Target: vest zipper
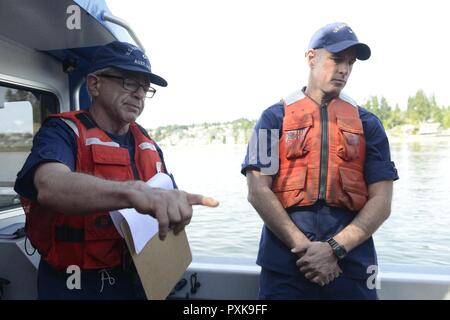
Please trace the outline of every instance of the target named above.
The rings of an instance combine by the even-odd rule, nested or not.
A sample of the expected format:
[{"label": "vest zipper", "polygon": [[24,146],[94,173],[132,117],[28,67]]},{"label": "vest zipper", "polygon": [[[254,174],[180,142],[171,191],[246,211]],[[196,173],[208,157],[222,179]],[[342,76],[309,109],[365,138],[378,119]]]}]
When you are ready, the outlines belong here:
[{"label": "vest zipper", "polygon": [[140,180],[140,177],[134,160],[135,159],[131,160],[131,165],[133,173],[134,179],[135,180]]},{"label": "vest zipper", "polygon": [[[137,147],[138,146],[134,145],[135,149],[134,152],[134,156],[132,153],[130,149],[129,150],[130,158],[130,162],[133,174],[134,180],[141,180],[140,175],[137,169],[136,163],[136,159],[135,158],[137,155]],[[134,144],[134,141],[133,142]]]},{"label": "vest zipper", "polygon": [[134,180],[141,180],[140,175],[138,169],[137,171],[136,160],[139,146],[138,148],[134,135],[131,130],[131,135],[129,143],[129,146],[133,146],[134,147],[134,151],[130,148],[128,148],[130,159],[131,166],[133,174]]},{"label": "vest zipper", "polygon": [[326,188],[328,165],[328,120],[327,103],[323,103],[320,105],[321,123],[321,147],[320,158],[319,189],[318,200],[325,200],[326,196]]}]

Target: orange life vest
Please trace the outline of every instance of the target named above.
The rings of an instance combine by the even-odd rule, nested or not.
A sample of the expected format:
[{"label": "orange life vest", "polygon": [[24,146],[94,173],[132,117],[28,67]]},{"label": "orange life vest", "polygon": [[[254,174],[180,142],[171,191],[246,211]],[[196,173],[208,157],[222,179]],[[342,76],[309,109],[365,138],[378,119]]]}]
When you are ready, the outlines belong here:
[{"label": "orange life vest", "polygon": [[[22,202],[26,215],[26,225],[27,235],[33,245],[47,262],[57,269],[63,269],[70,265],[76,265],[83,269],[97,269],[114,267],[121,264],[125,250],[125,243],[115,228],[108,212],[98,212],[87,215],[67,215],[40,205],[37,201],[31,201],[22,197]],[[51,116],[61,118],[75,131],[77,138],[77,148],[76,171],[88,174],[105,179],[118,181],[139,180],[147,181],[158,172],[165,171],[162,158],[154,142],[141,127],[134,123],[130,124],[130,129],[134,138],[135,148],[135,158],[131,162],[128,149],[122,148],[107,135],[104,131],[97,127],[87,112],[82,111],[64,113]]]},{"label": "orange life vest", "polygon": [[344,96],[334,99],[327,104],[319,105],[300,91],[284,101],[285,112],[279,146],[280,164],[279,171],[272,185],[272,189],[285,209],[294,206],[306,206],[314,204],[318,200],[324,200],[329,206],[345,207],[353,211],[359,211],[367,201],[368,192],[364,177],[365,147],[365,141],[363,129],[356,103]]}]

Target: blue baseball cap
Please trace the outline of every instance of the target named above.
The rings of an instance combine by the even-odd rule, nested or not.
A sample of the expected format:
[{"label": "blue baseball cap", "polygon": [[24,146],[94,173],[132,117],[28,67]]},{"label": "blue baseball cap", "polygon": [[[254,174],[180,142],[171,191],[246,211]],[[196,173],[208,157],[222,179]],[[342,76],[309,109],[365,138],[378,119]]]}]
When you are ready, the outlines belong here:
[{"label": "blue baseball cap", "polygon": [[111,67],[127,71],[142,73],[148,75],[150,82],[163,87],[167,87],[167,81],[161,77],[151,72],[151,68],[150,61],[141,49],[129,43],[117,41],[115,41],[98,48],[94,55],[88,72],[91,73],[107,67]]},{"label": "blue baseball cap", "polygon": [[358,38],[351,28],[346,23],[338,22],[336,23],[329,24],[316,31],[311,40],[309,46],[310,49],[316,49],[323,48],[332,53],[337,53],[351,47],[355,47],[357,60],[367,60],[371,55],[371,50],[366,44],[359,42]]}]

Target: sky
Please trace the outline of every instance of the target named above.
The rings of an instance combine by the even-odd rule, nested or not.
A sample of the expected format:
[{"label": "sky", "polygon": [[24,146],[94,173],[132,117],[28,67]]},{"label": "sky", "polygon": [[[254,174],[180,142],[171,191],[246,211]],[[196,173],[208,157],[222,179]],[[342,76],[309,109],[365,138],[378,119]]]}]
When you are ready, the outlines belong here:
[{"label": "sky", "polygon": [[139,37],[151,62],[153,72],[165,78],[169,84],[167,88],[159,88],[154,98],[146,102],[146,107],[138,122],[148,129],[170,124],[185,124],[232,121],[239,118],[258,119],[264,109],[307,84],[308,70],[304,54],[313,33],[326,24],[334,22],[348,23],[360,40],[370,46],[373,54],[369,60],[356,62],[344,92],[360,104],[364,104],[369,96],[384,96],[392,106],[398,105],[405,110],[408,98],[422,88],[428,96],[434,94],[438,105],[450,106],[450,93],[448,77],[450,73],[450,46],[447,1],[441,0],[389,0],[363,1],[343,0],[337,1],[261,0],[106,0],[113,14],[127,21]]}]

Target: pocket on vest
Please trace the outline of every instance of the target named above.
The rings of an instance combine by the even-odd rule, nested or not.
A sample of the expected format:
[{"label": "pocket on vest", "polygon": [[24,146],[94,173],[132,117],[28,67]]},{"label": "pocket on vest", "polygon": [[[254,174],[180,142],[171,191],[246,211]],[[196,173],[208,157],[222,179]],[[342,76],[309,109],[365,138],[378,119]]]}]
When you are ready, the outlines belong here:
[{"label": "pocket on vest", "polygon": [[337,148],[337,155],[341,158],[346,161],[351,161],[359,158],[359,151],[360,147],[361,139],[363,135],[363,130],[360,126],[360,122],[356,121],[359,119],[343,118],[337,118],[337,124],[340,134],[339,144]]},{"label": "pocket on vest", "polygon": [[124,243],[120,235],[117,231],[108,213],[105,213],[86,216],[85,221],[85,240],[84,245],[83,268],[88,269],[94,269],[104,267],[113,267],[119,265],[121,262],[121,257],[124,247]]},{"label": "pocket on vest", "polygon": [[368,193],[364,178],[362,173],[358,171],[347,168],[340,167],[339,170],[340,180],[343,192],[339,197],[339,202],[343,205],[349,209],[353,211],[359,211],[364,206],[367,201]]},{"label": "pocket on vest", "polygon": [[130,157],[127,149],[123,148],[113,147],[101,145],[92,145],[92,154],[94,165],[94,170],[93,174],[97,177],[103,178],[108,180],[123,181],[132,180],[133,178],[130,163]]},{"label": "pocket on vest", "polygon": [[[290,207],[299,203],[305,198],[306,194],[305,187],[307,171],[307,167],[296,169],[292,170],[292,172],[282,173],[285,178],[281,179],[276,179],[272,189],[275,194],[285,208]],[[289,169],[286,170],[289,171]]]},{"label": "pocket on vest", "polygon": [[296,119],[296,121],[292,123],[286,123],[283,128],[284,132],[284,137],[286,156],[287,159],[293,159],[305,156],[309,151],[307,143],[307,135],[309,131],[313,124],[313,119],[311,114],[306,114],[300,119]]},{"label": "pocket on vest", "polygon": [[91,215],[85,215],[85,241],[108,240],[121,238],[120,234],[118,233],[110,216],[108,212],[102,213]]}]

